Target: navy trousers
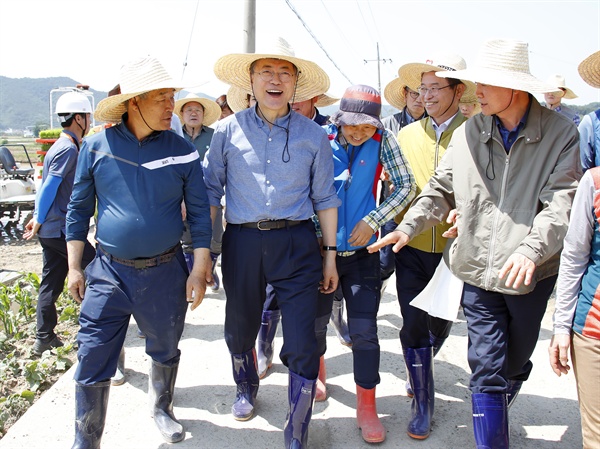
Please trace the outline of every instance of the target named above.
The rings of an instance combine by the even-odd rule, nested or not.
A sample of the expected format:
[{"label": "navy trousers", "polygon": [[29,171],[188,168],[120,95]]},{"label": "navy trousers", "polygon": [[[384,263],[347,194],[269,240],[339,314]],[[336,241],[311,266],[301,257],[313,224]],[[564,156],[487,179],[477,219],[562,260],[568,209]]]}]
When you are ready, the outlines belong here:
[{"label": "navy trousers", "polygon": [[406,245],[395,255],[396,269],[396,280],[397,294],[403,319],[403,324],[399,334],[402,346],[406,348],[422,348],[431,346],[429,332],[441,339],[447,338],[451,330],[452,322],[439,318],[431,316],[426,312],[409,304],[425,287],[433,276],[442,257],[442,253],[430,253],[419,250]]},{"label": "navy trousers", "polygon": [[[55,304],[57,299],[63,291],[68,273],[67,247],[64,235],[59,238],[46,238],[38,237],[40,243],[42,247],[43,257],[43,267],[42,278],[40,283],[38,300],[36,307],[36,313],[37,327],[36,338],[44,342],[48,342],[53,339],[55,335],[54,330],[57,324],[57,312]],[[95,251],[91,244],[86,240],[82,258],[82,268],[84,268],[91,262],[95,255]]]},{"label": "navy trousers", "polygon": [[[336,258],[341,290],[346,301],[349,331],[352,342],[354,379],[356,384],[366,389],[373,389],[380,381],[379,371],[380,359],[380,349],[377,332],[377,315],[379,307],[381,294],[381,283],[379,257],[377,253],[369,254],[366,249],[358,250],[353,256]],[[333,299],[334,294],[321,295],[323,302],[328,298]]]},{"label": "navy trousers", "polygon": [[548,300],[553,290],[557,276],[552,276],[537,283],[534,291],[524,295],[509,295],[485,290],[465,283],[463,291],[462,304],[468,327],[468,361],[472,372],[470,386],[472,393],[506,393],[507,380],[527,380],[533,366],[530,358],[536,346],[542,319],[545,312]]},{"label": "navy trousers", "polygon": [[315,335],[315,320],[317,316],[319,283],[322,279],[322,260],[313,222],[309,220],[301,224],[281,229],[263,231],[228,223],[223,238],[222,265],[223,283],[226,295],[225,339],[230,353],[239,354],[253,349],[261,323],[262,310],[265,300],[267,283],[273,287],[282,316],[283,345],[279,356],[289,370],[307,379],[316,379],[319,367],[319,357]]},{"label": "navy trousers", "polygon": [[130,318],[133,314],[140,330],[145,334],[146,352],[156,363],[171,366],[179,362],[180,354],[178,344],[182,334],[188,305],[186,298],[186,281],[189,274],[182,250],[178,251],[172,260],[154,267],[139,269],[119,264],[99,249],[95,258],[86,269],[87,286],[80,314],[80,328],[77,339],[79,364],[75,374],[75,380],[81,385],[90,385],[110,379],[115,373],[119,355],[124,342]]},{"label": "navy trousers", "polygon": [[[393,245],[390,244],[383,247],[379,250],[380,263],[381,279],[385,280],[391,277],[394,272],[395,268],[395,254],[392,249]],[[380,229],[381,237],[383,237],[390,233],[396,229],[397,225],[393,219],[385,223]]]}]

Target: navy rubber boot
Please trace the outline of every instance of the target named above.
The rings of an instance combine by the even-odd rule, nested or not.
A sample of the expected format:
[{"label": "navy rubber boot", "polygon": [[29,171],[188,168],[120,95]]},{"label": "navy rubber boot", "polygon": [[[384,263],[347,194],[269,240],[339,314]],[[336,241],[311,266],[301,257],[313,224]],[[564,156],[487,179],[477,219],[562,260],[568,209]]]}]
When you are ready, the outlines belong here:
[{"label": "navy rubber boot", "polygon": [[261,379],[265,377],[272,364],[274,352],[274,339],[276,335],[278,326],[281,318],[281,314],[280,310],[263,310],[261,324],[257,340],[257,352],[258,374]]},{"label": "navy rubber boot", "polygon": [[404,355],[407,367],[410,377],[411,386],[414,394],[411,405],[412,417],[407,429],[407,432],[410,437],[416,439],[425,439],[429,436],[431,428],[431,422],[434,412],[434,407],[435,395],[433,373],[433,350],[431,346],[424,348],[404,348]]},{"label": "navy rubber boot", "polygon": [[307,449],[308,429],[312,415],[312,411],[316,388],[316,380],[308,380],[290,371],[289,376],[288,394],[289,404],[289,409],[284,430],[285,449]]},{"label": "navy rubber boot", "polygon": [[149,375],[149,395],[151,402],[151,415],[154,419],[156,425],[164,439],[170,443],[175,443],[181,441],[185,438],[185,432],[183,426],[175,417],[173,411],[173,400],[175,383],[177,376],[178,368],[178,364],[170,366],[160,364],[152,360]]},{"label": "navy rubber boot", "polygon": [[219,290],[220,286],[220,280],[216,270],[217,263],[219,255],[219,254],[211,252],[210,251],[210,255],[212,263],[212,272],[214,284],[210,287],[213,292],[217,292]]},{"label": "navy rubber boot", "polygon": [[506,395],[501,393],[472,393],[472,406],[474,435],[477,449],[509,449],[508,409]]},{"label": "navy rubber boot", "polygon": [[333,302],[332,308],[332,312],[330,318],[330,322],[333,326],[336,333],[341,344],[347,346],[352,346],[352,341],[350,337],[348,325],[346,321],[343,317],[343,300],[335,298]]},{"label": "navy rubber boot", "polygon": [[235,420],[242,421],[249,420],[254,414],[254,406],[259,387],[259,380],[256,363],[256,355],[254,349],[240,354],[231,354],[233,371],[233,376],[237,386],[235,402],[232,407],[232,413]]},{"label": "navy rubber boot", "polygon": [[446,338],[442,338],[438,337],[431,333],[431,330],[429,333],[429,337],[430,343],[433,348],[433,357],[437,356],[443,345],[446,340]]},{"label": "navy rubber boot", "polygon": [[508,380],[507,393],[507,406],[509,411],[511,407],[519,393],[523,383],[523,381],[517,380]]},{"label": "navy rubber boot", "polygon": [[108,401],[110,386],[110,381],[89,385],[84,385],[76,384],[75,399],[75,439],[72,449],[100,449],[101,440],[104,428]]},{"label": "navy rubber boot", "polygon": [[[436,337],[430,330],[429,334],[431,346],[433,347],[433,357],[437,356],[442,347],[446,340],[445,338]],[[414,395],[412,388],[410,384],[410,377],[406,382],[405,387],[407,396],[412,398]]]}]

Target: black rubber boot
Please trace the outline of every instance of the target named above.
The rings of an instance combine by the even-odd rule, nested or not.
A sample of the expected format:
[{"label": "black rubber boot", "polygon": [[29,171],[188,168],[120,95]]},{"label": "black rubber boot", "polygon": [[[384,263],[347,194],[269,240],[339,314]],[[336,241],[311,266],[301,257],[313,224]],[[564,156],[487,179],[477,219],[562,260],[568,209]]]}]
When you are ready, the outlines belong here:
[{"label": "black rubber boot", "polygon": [[182,425],[175,417],[173,413],[173,397],[174,389],[178,368],[178,363],[170,367],[152,361],[149,376],[149,393],[152,400],[151,405],[151,413],[158,428],[165,440],[170,443],[175,443],[181,441],[185,438],[185,432]]},{"label": "black rubber boot", "polygon": [[100,449],[101,440],[104,428],[108,401],[110,386],[110,381],[89,385],[76,384],[75,399],[75,439],[72,449]]}]

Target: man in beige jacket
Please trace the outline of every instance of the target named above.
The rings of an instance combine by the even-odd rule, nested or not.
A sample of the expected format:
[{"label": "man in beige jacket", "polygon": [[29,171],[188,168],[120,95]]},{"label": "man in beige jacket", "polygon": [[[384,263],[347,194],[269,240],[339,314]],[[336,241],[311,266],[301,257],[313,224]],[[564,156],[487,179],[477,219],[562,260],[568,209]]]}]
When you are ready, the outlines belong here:
[{"label": "man in beige jacket", "polygon": [[398,251],[419,233],[445,220],[455,208],[457,238],[446,247],[445,256],[452,272],[465,283],[462,302],[468,325],[469,349],[474,430],[477,447],[508,448],[508,408],[532,369],[530,357],[535,347],[547,302],[555,284],[562,242],[567,230],[571,203],[581,174],[577,129],[571,121],[540,106],[530,92],[546,92],[554,89],[529,74],[527,43],[507,40],[492,40],[484,43],[477,64],[472,68],[460,71],[439,72],[438,76],[464,79],[477,82],[477,94],[483,113],[472,118],[456,130],[445,155],[433,176],[395,231],[368,248],[372,251],[394,242],[393,250]]}]

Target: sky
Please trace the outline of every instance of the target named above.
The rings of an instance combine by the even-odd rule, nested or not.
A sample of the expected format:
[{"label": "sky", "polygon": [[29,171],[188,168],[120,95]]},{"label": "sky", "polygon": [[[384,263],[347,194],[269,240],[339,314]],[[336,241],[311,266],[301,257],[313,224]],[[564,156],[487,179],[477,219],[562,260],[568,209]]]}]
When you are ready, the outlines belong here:
[{"label": "sky", "polygon": [[[585,58],[600,49],[600,0],[541,1],[479,0],[475,1],[309,0],[256,0],[256,51],[279,35],[290,43],[298,57],[317,62],[331,78],[330,94],[340,97],[350,84],[364,84],[383,89],[396,76],[399,66],[413,62],[423,62],[435,55],[452,52],[461,55],[469,65],[476,63],[479,48],[485,40],[495,38],[517,38],[528,43],[530,72],[542,81],[555,74],[565,75],[566,83],[579,97],[566,104],[584,104],[600,101],[600,90],[588,86],[578,75],[577,66]],[[174,79],[189,91],[215,97],[226,92],[228,86],[215,79],[212,69],[218,58],[230,53],[243,53],[245,38],[245,0],[1,0],[0,5],[0,75],[12,78],[67,76],[96,90],[108,91],[118,82],[119,68],[133,58],[150,54],[161,60]],[[319,43],[309,33],[287,3],[292,5]],[[377,63],[377,44],[381,61]]]}]

